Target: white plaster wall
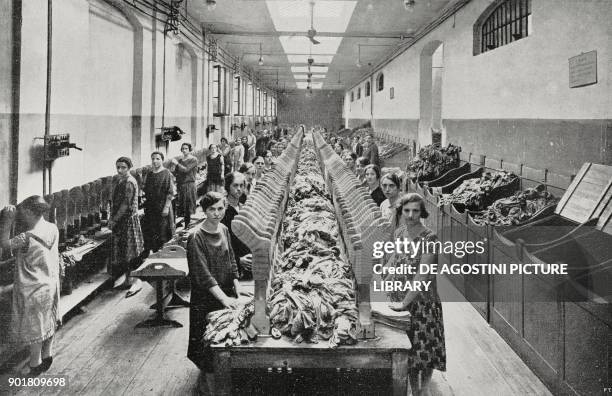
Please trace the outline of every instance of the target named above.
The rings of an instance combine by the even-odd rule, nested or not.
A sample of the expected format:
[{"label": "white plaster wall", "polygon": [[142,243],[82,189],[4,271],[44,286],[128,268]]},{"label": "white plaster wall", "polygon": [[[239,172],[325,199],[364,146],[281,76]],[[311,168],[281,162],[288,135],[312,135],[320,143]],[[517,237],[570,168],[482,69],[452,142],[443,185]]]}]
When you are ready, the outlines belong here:
[{"label": "white plaster wall", "polygon": [[[374,118],[411,119],[419,118],[419,57],[424,46],[437,39],[444,43],[443,105],[442,118],[467,119],[528,118],[559,119],[592,119],[609,118],[612,114],[610,81],[612,42],[611,38],[612,2],[605,0],[547,0],[533,1],[532,15],[533,31],[530,36],[481,55],[473,56],[473,24],[490,2],[485,0],[474,0],[458,11],[454,19],[450,18],[387,65],[382,70],[385,75],[385,89],[381,92],[374,92]],[[596,49],[598,58],[598,83],[592,86],[570,89],[568,85],[568,58]],[[360,110],[351,105],[348,117],[361,118]],[[389,99],[389,87],[395,87],[395,99]]]}]

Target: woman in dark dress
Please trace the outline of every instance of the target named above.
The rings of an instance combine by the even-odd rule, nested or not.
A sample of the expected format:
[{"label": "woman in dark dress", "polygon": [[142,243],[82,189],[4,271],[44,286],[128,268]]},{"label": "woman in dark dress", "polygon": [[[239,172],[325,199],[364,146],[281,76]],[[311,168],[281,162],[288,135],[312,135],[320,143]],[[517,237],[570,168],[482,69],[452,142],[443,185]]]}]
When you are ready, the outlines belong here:
[{"label": "woman in dark dress", "polygon": [[137,278],[129,279],[129,272],[137,268],[140,263],[139,257],[144,249],[143,236],[138,214],[138,184],[129,171],[132,166],[131,160],[126,157],[120,157],[116,162],[117,173],[112,179],[111,212],[108,225],[112,231],[111,238],[111,276],[116,279],[114,284],[115,288],[131,286],[125,297],[130,297],[142,289],[141,281]]},{"label": "woman in dark dress", "polygon": [[224,166],[224,175],[225,175],[229,174],[232,170],[232,162],[231,153],[232,149],[229,144],[226,138],[224,137],[220,139],[220,141],[219,150],[221,155],[223,156]]},{"label": "woman in dark dress", "polygon": [[224,168],[224,159],[219,150],[218,146],[215,144],[211,144],[209,147],[209,152],[206,158],[207,164],[207,177],[206,181],[207,185],[207,191],[211,191],[220,192],[223,190]]},{"label": "woman in dark dress", "polygon": [[[446,371],[446,357],[442,305],[437,290],[436,277],[428,274],[419,273],[419,264],[432,264],[437,262],[437,252],[424,252],[420,249],[416,252],[403,252],[399,254],[393,254],[386,265],[398,268],[406,265],[415,269],[416,274],[388,274],[385,280],[394,281],[432,281],[428,291],[394,291],[389,293],[390,302],[390,308],[397,311],[409,311],[411,315],[410,328],[407,333],[412,345],[409,355],[409,376],[413,390],[422,391],[418,388],[420,375],[422,387],[426,387],[431,379],[433,368],[442,371]],[[430,242],[435,242],[437,238],[433,231],[423,225],[421,219],[428,216],[423,199],[420,195],[412,193],[403,195],[397,203],[396,215],[400,220],[400,224],[394,235],[394,240],[406,238],[410,241],[425,243]]]},{"label": "woman in dark dress", "polygon": [[380,168],[376,165],[370,164],[365,167],[365,171],[364,173],[366,182],[372,198],[380,208],[381,204],[386,198],[380,186],[379,180],[380,180],[381,173]]},{"label": "woman in dark dress", "polygon": [[187,228],[190,222],[191,215],[195,213],[197,197],[195,181],[196,180],[198,161],[196,157],[191,155],[192,147],[190,143],[183,143],[181,146],[181,151],[183,155],[180,159],[173,158],[172,161],[175,167],[173,172],[176,178],[178,201],[177,203],[178,213],[184,217],[184,227]]},{"label": "woman in dark dress", "polygon": [[227,195],[227,207],[222,222],[229,230],[231,237],[231,243],[237,262],[240,279],[252,279],[252,255],[249,248],[235,235],[231,228],[231,223],[234,218],[239,212],[242,206],[241,201],[246,185],[245,175],[239,172],[232,172],[226,176],[225,183],[225,188]]},{"label": "woman in dark dress", "polygon": [[143,256],[147,257],[150,251],[156,252],[167,242],[174,236],[174,217],[171,203],[174,196],[173,177],[169,170],[163,166],[164,155],[160,152],[156,152],[151,153],[152,166],[151,170],[146,174],[143,189],[145,195],[144,212],[142,227],[145,251]]},{"label": "woman in dark dress", "polygon": [[[187,247],[187,257],[191,287],[189,339],[188,350],[188,358],[205,374],[210,394],[215,394],[213,378],[212,353],[210,347],[206,347],[203,343],[203,336],[207,324],[206,315],[210,312],[226,308],[236,308],[238,304],[237,296],[239,295],[238,271],[235,257],[230,242],[231,238],[227,227],[220,223],[225,214],[226,204],[223,194],[215,192],[208,192],[200,201],[201,206],[207,217],[195,232],[189,236]],[[204,381],[200,380],[201,386]]]}]

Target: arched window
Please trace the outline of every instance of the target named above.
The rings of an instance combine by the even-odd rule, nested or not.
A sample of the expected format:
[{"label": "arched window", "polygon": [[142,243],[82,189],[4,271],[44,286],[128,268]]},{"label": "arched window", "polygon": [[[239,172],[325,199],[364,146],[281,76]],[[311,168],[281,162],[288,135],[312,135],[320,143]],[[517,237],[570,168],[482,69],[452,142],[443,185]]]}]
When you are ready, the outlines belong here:
[{"label": "arched window", "polygon": [[353,102],[354,100],[354,93],[352,90],[350,93],[350,101]]},{"label": "arched window", "polygon": [[369,97],[371,92],[371,86],[369,81],[367,81],[365,85],[365,97]]},{"label": "arched window", "polygon": [[377,78],[376,81],[376,88],[377,92],[380,91],[382,91],[384,88],[384,77],[383,73],[380,73]]},{"label": "arched window", "polygon": [[531,0],[494,0],[485,10],[477,20],[474,26],[474,43],[473,45],[474,55],[486,52],[526,37],[532,32],[531,7]]},{"label": "arched window", "polygon": [[357,99],[358,101],[361,97],[361,90],[360,86],[357,90]]}]

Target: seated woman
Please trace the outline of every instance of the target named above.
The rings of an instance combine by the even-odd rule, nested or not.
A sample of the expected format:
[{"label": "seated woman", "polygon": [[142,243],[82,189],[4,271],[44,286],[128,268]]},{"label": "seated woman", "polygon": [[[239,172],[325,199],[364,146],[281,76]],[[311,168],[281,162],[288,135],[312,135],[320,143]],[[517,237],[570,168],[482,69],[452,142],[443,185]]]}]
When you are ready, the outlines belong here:
[{"label": "seated woman", "polygon": [[340,143],[339,141],[334,144],[333,148],[336,154],[337,154],[340,156],[341,156],[344,149],[344,148],[341,142]]},{"label": "seated woman", "polygon": [[355,173],[358,179],[359,179],[363,186],[367,186],[367,184],[365,178],[365,168],[368,164],[369,166],[369,161],[367,158],[363,157],[358,157],[356,161],[355,162]]},{"label": "seated woman", "polygon": [[369,190],[372,198],[380,208],[381,203],[386,199],[385,195],[383,193],[379,182],[381,174],[380,168],[376,165],[371,164],[366,166],[364,171],[366,184]]},{"label": "seated woman", "polygon": [[395,205],[400,195],[401,189],[401,181],[399,176],[394,173],[384,174],[380,180],[380,186],[386,198],[381,204],[380,207],[383,217],[388,218],[391,223],[391,229],[393,234],[399,223],[399,218],[396,216]]},{"label": "seated woman", "polygon": [[[388,274],[385,280],[394,281],[432,281],[428,291],[395,291],[389,293],[391,309],[399,311],[410,311],[411,317],[410,328],[407,333],[412,345],[409,355],[409,376],[413,390],[418,390],[419,378],[420,374],[424,388],[428,385],[434,368],[441,371],[446,371],[446,356],[444,334],[444,328],[441,302],[438,294],[435,276],[419,273],[419,264],[432,264],[437,262],[437,252],[424,252],[420,249],[416,252],[404,252],[400,254],[393,254],[386,265],[398,268],[404,265],[415,268],[416,274]],[[433,231],[427,228],[422,224],[421,219],[428,216],[423,198],[419,194],[412,193],[403,195],[397,203],[396,215],[401,219],[401,224],[395,232],[393,240],[406,238],[410,241],[435,242],[437,239]]]},{"label": "seated woman", "polygon": [[[231,237],[227,228],[220,221],[224,217],[226,204],[223,195],[217,192],[209,192],[201,199],[200,204],[207,217],[195,232],[189,236],[187,244],[187,259],[191,284],[191,297],[190,304],[188,357],[202,372],[208,385],[209,394],[215,394],[211,348],[203,344],[202,340],[207,324],[206,315],[210,312],[226,308],[235,308],[239,305],[237,298],[239,294],[238,271],[235,257],[230,243]],[[203,377],[200,377],[200,386],[204,385]]]},{"label": "seated woman", "polygon": [[[49,369],[53,360],[53,339],[57,324],[61,319],[59,309],[60,292],[58,243],[59,233],[55,224],[46,221],[43,217],[49,210],[49,206],[41,196],[31,196],[20,203],[17,207],[7,206],[0,213],[0,248],[5,249],[16,256],[10,320],[9,336],[17,345],[29,347],[29,369],[22,375],[37,376]],[[10,234],[14,221],[17,220],[17,235],[10,239]]]}]

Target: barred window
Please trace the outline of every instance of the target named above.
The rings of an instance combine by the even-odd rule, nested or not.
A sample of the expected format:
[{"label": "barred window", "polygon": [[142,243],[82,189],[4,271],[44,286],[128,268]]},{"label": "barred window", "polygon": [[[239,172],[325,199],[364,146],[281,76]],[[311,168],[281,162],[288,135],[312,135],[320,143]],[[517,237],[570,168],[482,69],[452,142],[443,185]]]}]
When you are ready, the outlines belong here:
[{"label": "barred window", "polygon": [[361,97],[361,90],[360,86],[357,90],[357,99],[358,101]]},{"label": "barred window", "polygon": [[365,85],[365,97],[369,97],[371,93],[371,88],[370,83],[368,80]]},{"label": "barred window", "polygon": [[383,73],[380,73],[377,78],[376,83],[376,90],[378,91],[382,91],[384,88],[384,77]]},{"label": "barred window", "polygon": [[532,32],[531,19],[531,0],[496,0],[481,15],[474,26],[474,55],[486,52],[526,37]]},{"label": "barred window", "polygon": [[354,100],[354,93],[352,90],[350,93],[350,101],[353,102]]}]

